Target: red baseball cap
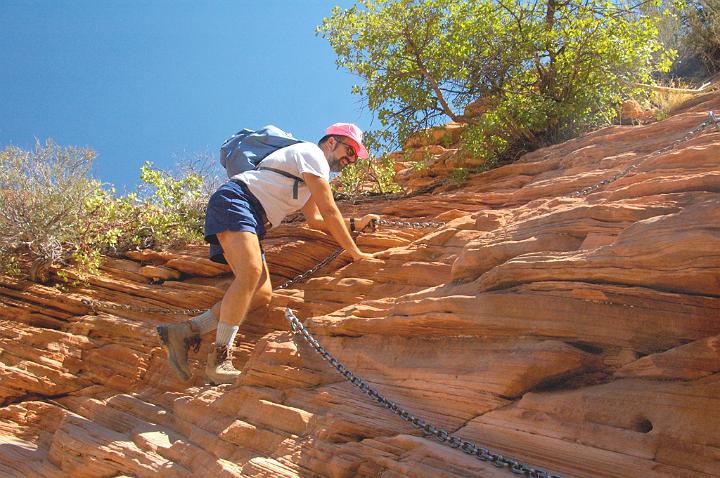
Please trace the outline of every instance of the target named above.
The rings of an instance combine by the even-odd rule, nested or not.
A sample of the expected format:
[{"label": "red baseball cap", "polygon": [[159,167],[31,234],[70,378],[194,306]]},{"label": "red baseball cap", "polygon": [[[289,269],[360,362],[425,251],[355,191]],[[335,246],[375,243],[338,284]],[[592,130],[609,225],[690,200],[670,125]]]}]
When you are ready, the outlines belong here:
[{"label": "red baseball cap", "polygon": [[366,149],[362,144],[363,134],[362,130],[354,124],[350,123],[335,123],[326,129],[326,135],[340,135],[350,139],[350,145],[353,146],[358,157],[364,159],[368,158],[368,153]]}]

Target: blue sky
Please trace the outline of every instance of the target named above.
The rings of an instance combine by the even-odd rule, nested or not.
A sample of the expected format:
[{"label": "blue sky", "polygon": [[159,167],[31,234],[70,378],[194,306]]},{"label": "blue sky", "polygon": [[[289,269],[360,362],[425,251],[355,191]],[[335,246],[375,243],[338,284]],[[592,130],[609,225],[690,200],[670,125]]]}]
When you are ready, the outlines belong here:
[{"label": "blue sky", "polygon": [[0,149],[10,144],[29,149],[36,139],[52,138],[60,145],[89,146],[98,153],[92,175],[117,187],[119,192],[132,191],[139,182],[139,168],[146,159],[162,169],[172,169],[176,160],[207,151],[217,156],[222,141],[240,129],[273,123],[303,139],[318,140],[328,125],[335,122],[355,122],[364,129],[370,129],[371,115],[358,96],[350,94],[351,86],[360,79],[335,66],[335,55],[326,39],[315,36],[315,28],[336,4],[350,8],[352,0],[121,1],[117,0],[1,0],[0,11]]}]

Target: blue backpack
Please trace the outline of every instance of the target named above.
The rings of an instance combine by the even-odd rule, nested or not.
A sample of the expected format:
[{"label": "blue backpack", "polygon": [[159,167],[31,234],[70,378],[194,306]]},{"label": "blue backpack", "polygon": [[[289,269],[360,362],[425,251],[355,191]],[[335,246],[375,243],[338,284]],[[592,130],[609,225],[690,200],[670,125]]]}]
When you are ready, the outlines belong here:
[{"label": "blue backpack", "polygon": [[220,160],[229,177],[250,170],[269,170],[295,180],[293,188],[293,198],[297,200],[299,183],[303,180],[287,172],[273,168],[259,166],[262,160],[275,151],[299,143],[303,142],[273,125],[268,125],[256,131],[244,129],[233,135],[223,143],[220,149]]}]

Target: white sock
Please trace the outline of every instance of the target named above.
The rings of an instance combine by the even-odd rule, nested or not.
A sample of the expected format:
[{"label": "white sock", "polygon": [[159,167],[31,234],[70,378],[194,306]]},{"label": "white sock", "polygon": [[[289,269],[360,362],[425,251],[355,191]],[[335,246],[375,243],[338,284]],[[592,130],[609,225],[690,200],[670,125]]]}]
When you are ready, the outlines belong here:
[{"label": "white sock", "polygon": [[218,328],[218,318],[213,314],[212,309],[208,309],[208,310],[199,315],[195,317],[190,321],[194,326],[195,330],[199,331],[200,335],[203,335]]},{"label": "white sock", "polygon": [[239,329],[239,325],[231,325],[223,322],[219,322],[217,327],[216,338],[215,344],[218,346],[222,345],[230,348],[234,341],[236,335]]}]

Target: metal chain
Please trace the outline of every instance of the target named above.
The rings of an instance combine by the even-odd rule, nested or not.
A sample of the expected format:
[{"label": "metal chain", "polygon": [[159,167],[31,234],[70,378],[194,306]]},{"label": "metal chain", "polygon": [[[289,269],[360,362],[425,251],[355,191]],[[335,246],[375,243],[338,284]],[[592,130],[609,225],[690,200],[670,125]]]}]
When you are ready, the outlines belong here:
[{"label": "metal chain", "polygon": [[[446,224],[439,222],[415,222],[393,221],[378,219],[380,220],[373,219],[361,230],[355,232],[360,233],[369,230],[375,231],[378,225],[383,225],[416,228],[440,227]],[[345,249],[339,248],[326,258],[312,268],[290,279],[273,290],[280,290],[285,289],[295,284],[303,281],[330,263],[341,254]]]},{"label": "metal chain", "polygon": [[83,298],[80,302],[91,308],[95,312],[101,309],[106,309],[128,311],[146,313],[172,314],[177,315],[196,315],[204,312],[208,309],[179,309],[175,310],[159,307],[153,307],[139,306],[124,304],[117,304],[112,302],[96,300],[95,299]]},{"label": "metal chain", "polygon": [[317,340],[298,319],[290,308],[286,308],[286,318],[289,322],[293,332],[300,334],[305,340],[323,359],[327,361],[348,381],[381,405],[387,408],[414,427],[422,430],[428,435],[453,448],[459,449],[468,454],[473,456],[482,461],[491,462],[495,467],[502,468],[507,467],[512,473],[532,478],[563,478],[559,475],[550,474],[546,471],[520,462],[512,458],[496,453],[456,436],[445,430],[436,427],[421,418],[415,416],[394,402],[385,397],[348,369],[320,344]]},{"label": "metal chain", "polygon": [[640,164],[652,158],[670,151],[679,145],[691,139],[713,124],[720,129],[720,118],[712,111],[708,111],[708,117],[705,121],[689,131],[681,138],[664,147],[649,154],[641,158],[622,171],[609,178],[603,180],[596,184],[571,193],[570,197],[586,196],[609,184],[614,182],[621,178],[626,176],[631,172],[638,168]]},{"label": "metal chain", "polygon": [[324,259],[322,261],[312,268],[288,280],[274,289],[272,290],[279,290],[286,289],[292,285],[303,281],[314,274],[318,271],[323,268],[331,262],[341,254],[344,250],[343,248],[339,248],[330,255]]},{"label": "metal chain", "polygon": [[442,222],[435,222],[431,221],[423,222],[417,222],[395,221],[380,219],[375,221],[380,225],[400,227],[417,228],[430,228],[441,227],[446,224]]}]

